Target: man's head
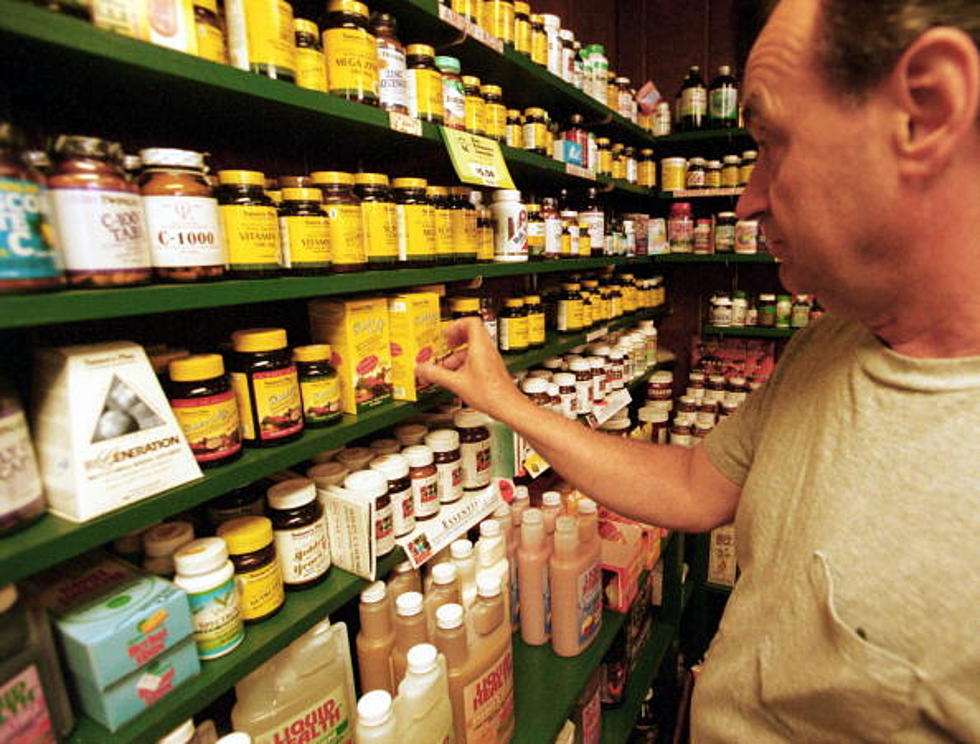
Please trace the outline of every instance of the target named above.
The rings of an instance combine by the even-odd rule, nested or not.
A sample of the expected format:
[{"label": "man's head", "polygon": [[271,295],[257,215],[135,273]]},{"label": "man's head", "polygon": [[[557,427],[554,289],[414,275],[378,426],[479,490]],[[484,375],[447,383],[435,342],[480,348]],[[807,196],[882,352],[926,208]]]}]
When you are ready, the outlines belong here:
[{"label": "man's head", "polygon": [[976,220],[976,209],[965,201],[979,196],[976,175],[980,166],[980,53],[969,32],[946,25],[949,16],[924,16],[923,6],[959,6],[965,20],[977,25],[976,0],[780,0],[749,56],[744,91],[749,128],[760,144],[760,158],[753,179],[739,203],[740,216],[758,215],[766,226],[773,253],[785,260],[779,271],[784,284],[792,291],[817,293],[830,309],[875,325],[890,306],[901,305],[900,295],[937,261],[955,261],[960,246],[944,245],[961,220]]}]

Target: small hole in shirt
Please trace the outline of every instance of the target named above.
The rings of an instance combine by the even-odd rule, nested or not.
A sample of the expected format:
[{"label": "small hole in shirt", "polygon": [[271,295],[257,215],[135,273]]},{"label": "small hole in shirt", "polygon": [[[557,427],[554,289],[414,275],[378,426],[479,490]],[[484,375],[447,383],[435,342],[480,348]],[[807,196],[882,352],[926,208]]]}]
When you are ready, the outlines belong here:
[{"label": "small hole in shirt", "polygon": [[863,640],[867,640],[867,634],[866,632],[863,628],[859,627],[855,629],[856,634]]}]

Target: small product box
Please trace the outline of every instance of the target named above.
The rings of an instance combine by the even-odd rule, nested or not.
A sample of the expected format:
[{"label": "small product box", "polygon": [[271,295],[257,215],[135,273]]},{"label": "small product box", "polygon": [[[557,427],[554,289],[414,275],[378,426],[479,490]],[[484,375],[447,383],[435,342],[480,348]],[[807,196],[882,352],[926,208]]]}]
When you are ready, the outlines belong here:
[{"label": "small product box", "polygon": [[96,690],[104,690],[167,652],[192,635],[193,627],[188,599],[185,592],[162,578],[139,571],[123,561],[95,551],[35,576],[31,581],[42,603],[51,615],[68,664],[75,676]]},{"label": "small product box", "polygon": [[644,554],[643,533],[639,525],[615,521],[600,521],[601,557],[605,603],[606,607],[616,612],[627,613],[638,592],[638,581],[644,566]]},{"label": "small product box", "polygon": [[434,360],[438,355],[443,342],[440,324],[439,298],[436,293],[415,292],[396,295],[388,298],[388,307],[390,328],[393,393],[394,400],[415,401],[436,389],[434,385],[420,383],[415,374],[415,364]]},{"label": "small product box", "polygon": [[604,507],[600,507],[599,512],[600,522],[607,521],[631,524],[637,526],[642,530],[643,538],[643,570],[651,570],[660,557],[662,540],[668,536],[669,532],[663,528],[631,520],[609,510]]},{"label": "small product box", "polygon": [[97,27],[186,53],[197,54],[198,49],[195,23],[194,4],[191,0],[172,0],[162,3],[149,0],[92,0],[91,9],[92,23]]},{"label": "small product box", "polygon": [[38,352],[33,427],[49,509],[57,515],[79,523],[201,477],[201,471],[142,347],[134,343],[123,341],[45,349]]},{"label": "small product box", "polygon": [[391,400],[392,386],[392,372],[387,300],[382,297],[345,300],[321,299],[312,301],[309,306],[311,333],[314,343],[331,344],[334,362],[340,382],[343,409],[345,413],[356,415]]}]

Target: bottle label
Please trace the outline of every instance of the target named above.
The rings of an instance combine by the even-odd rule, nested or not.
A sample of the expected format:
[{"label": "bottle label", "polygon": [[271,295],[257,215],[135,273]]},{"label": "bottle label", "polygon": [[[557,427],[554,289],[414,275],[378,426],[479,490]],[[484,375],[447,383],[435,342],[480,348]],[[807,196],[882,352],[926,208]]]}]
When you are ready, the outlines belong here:
[{"label": "bottle label", "polygon": [[710,115],[712,119],[724,121],[734,121],[737,117],[737,88],[730,86],[718,88],[711,91],[709,103],[710,107]]},{"label": "bottle label", "polygon": [[255,441],[256,437],[252,416],[252,400],[247,377],[244,373],[230,372],[231,387],[234,393],[239,413],[239,421],[242,439]]},{"label": "bottle label", "polygon": [[523,124],[523,134],[524,148],[530,150],[535,150],[544,148],[546,143],[546,130],[544,124],[539,122],[532,122]]},{"label": "bottle label", "polygon": [[475,230],[470,231],[471,213],[468,209],[453,209],[451,213],[451,235],[457,254],[471,258],[475,258],[476,252]]},{"label": "bottle label", "polygon": [[514,713],[513,686],[513,666],[511,649],[509,642],[506,650],[488,666],[486,672],[463,688],[463,703],[467,744],[494,744],[503,740],[502,733],[507,730]]},{"label": "bottle label", "polygon": [[433,258],[435,254],[436,236],[434,210],[429,206],[421,204],[398,204],[397,209],[399,244],[399,257],[401,261]]},{"label": "bottle label", "polygon": [[578,616],[579,644],[583,646],[589,643],[601,627],[602,611],[602,585],[600,564],[596,563],[581,573],[576,582],[578,602]]},{"label": "bottle label", "polygon": [[249,65],[253,69],[261,69],[270,68],[280,72],[295,73],[295,43],[293,23],[293,12],[291,4],[282,0],[271,2],[267,0],[244,0]]},{"label": "bottle label", "polygon": [[391,551],[394,547],[394,519],[392,507],[390,503],[386,506],[375,510],[375,542],[377,555],[384,555]]},{"label": "bottle label", "polygon": [[604,245],[605,225],[603,212],[596,210],[581,213],[580,218],[588,225],[588,241],[592,249],[597,250],[601,250]]},{"label": "bottle label", "polygon": [[143,201],[153,265],[159,267],[208,266],[223,266],[226,262],[225,252],[220,232],[220,222],[216,198],[207,197],[172,196],[144,196]]},{"label": "bottle label", "polygon": [[196,23],[197,43],[197,56],[216,63],[227,64],[228,60],[224,36],[220,28],[206,23]]},{"label": "bottle label", "polygon": [[323,92],[327,92],[326,64],[324,54],[318,50],[307,47],[296,47],[296,86]]},{"label": "bottle label", "polygon": [[330,554],[326,523],[323,516],[311,524],[286,530],[275,530],[274,535],[276,553],[282,565],[283,579],[286,584],[300,584],[317,579],[325,573],[330,566]]},{"label": "bottle label", "polygon": [[478,442],[470,443],[461,443],[461,454],[463,470],[463,486],[465,490],[476,490],[486,487],[490,482],[492,458],[490,440],[486,439]]},{"label": "bottle label", "polygon": [[60,271],[54,250],[55,238],[48,214],[46,196],[39,185],[31,181],[13,178],[0,177],[0,280],[35,279],[57,277]]},{"label": "bottle label", "polygon": [[255,373],[251,378],[255,397],[254,403],[256,416],[259,426],[259,438],[263,441],[274,440],[289,436],[303,429],[302,407],[296,369],[292,364],[285,368]]},{"label": "bottle label", "polygon": [[530,255],[535,256],[543,256],[545,253],[545,224],[543,220],[534,220],[528,222],[528,247]]},{"label": "bottle label", "polygon": [[228,265],[233,270],[244,270],[267,269],[280,266],[281,258],[280,233],[275,207],[260,205],[253,206],[233,205],[224,205],[219,207],[222,229],[228,251]]},{"label": "bottle label", "polygon": [[251,571],[236,574],[236,584],[239,592],[242,617],[246,621],[263,617],[277,609],[285,600],[282,573],[278,558],[274,558],[271,562]]},{"label": "bottle label", "polygon": [[363,224],[360,206],[355,204],[347,205],[330,204],[325,207],[329,229],[329,242],[330,254],[335,265],[354,265],[367,263],[363,234]]},{"label": "bottle label", "polygon": [[558,303],[557,322],[557,329],[564,332],[580,330],[583,326],[583,307],[581,299],[560,299]]},{"label": "bottle label", "polygon": [[409,114],[417,118],[430,118],[443,115],[443,96],[441,75],[438,71],[424,68],[414,68],[408,70],[408,82],[407,89]]},{"label": "bottle label", "polygon": [[486,135],[491,138],[500,139],[504,138],[506,127],[506,109],[502,104],[496,103],[486,104],[485,117]]},{"label": "bottle label", "polygon": [[690,87],[684,89],[681,94],[680,105],[680,117],[685,117],[690,116],[694,117],[699,116],[705,116],[707,112],[707,97],[706,90],[702,87]]},{"label": "bottle label", "polygon": [[543,344],[546,338],[545,327],[545,317],[544,313],[536,312],[528,316],[528,338],[529,344]]},{"label": "bottle label", "polygon": [[67,269],[71,271],[104,271],[149,268],[150,260],[142,200],[138,195],[127,192],[64,189],[50,191],[56,217],[57,233],[61,241]]},{"label": "bottle label", "polygon": [[341,412],[341,400],[339,380],[338,375],[328,376],[318,375],[316,376],[299,377],[299,381],[304,419],[309,424],[316,424],[325,423],[337,418]]},{"label": "bottle label", "polygon": [[466,125],[466,107],[464,86],[460,80],[447,77],[442,80],[444,119],[445,126],[460,129],[464,129]]},{"label": "bottle label", "polygon": [[465,129],[470,132],[483,134],[486,130],[485,125],[485,103],[482,98],[474,96],[467,96],[465,99]]},{"label": "bottle label", "polygon": [[379,102],[382,109],[407,110],[406,57],[404,51],[382,39],[377,38],[377,50],[379,73]]},{"label": "bottle label", "polygon": [[498,322],[498,340],[501,351],[511,351],[526,350],[529,344],[527,315],[519,317],[499,317]]},{"label": "bottle label", "polygon": [[20,409],[0,411],[0,517],[6,519],[19,510],[29,506],[42,497],[43,488],[25,415]]},{"label": "bottle label", "polygon": [[574,404],[574,412],[578,415],[583,415],[589,413],[592,408],[592,403],[593,387],[591,379],[585,381],[577,380],[575,384],[576,394]]},{"label": "bottle label", "polygon": [[400,537],[409,534],[415,527],[415,517],[414,502],[411,487],[402,491],[390,494],[392,513],[392,518],[395,536]]},{"label": "bottle label", "polygon": [[326,29],[323,33],[323,47],[325,51],[326,59],[328,89],[330,93],[341,95],[345,94],[362,95],[377,98],[379,87],[376,41],[372,35],[362,28],[348,27]]},{"label": "bottle label", "polygon": [[197,462],[208,462],[228,457],[240,451],[242,447],[238,406],[233,392],[229,390],[225,392],[203,398],[171,399],[170,404]]},{"label": "bottle label", "polygon": [[437,254],[442,257],[452,257],[455,253],[455,248],[456,244],[454,240],[453,229],[453,210],[443,209],[435,209],[436,239],[436,244]]},{"label": "bottle label", "polygon": [[495,254],[498,258],[507,257],[527,256],[527,212],[521,205],[495,207],[494,211],[496,228],[494,232],[495,246]]},{"label": "bottle label", "polygon": [[545,255],[553,258],[558,257],[561,253],[562,229],[561,220],[557,217],[544,217],[545,243]]},{"label": "bottle label", "polygon": [[252,744],[343,744],[352,744],[352,735],[354,728],[349,700],[349,692],[345,684],[339,684],[312,706],[297,713],[293,718],[282,725],[256,733],[252,732]]},{"label": "bottle label", "polygon": [[492,261],[494,258],[495,243],[494,238],[494,231],[490,226],[478,227],[479,237],[479,245],[478,260],[483,261]]},{"label": "bottle label", "polygon": [[438,513],[440,506],[438,482],[437,476],[434,471],[431,475],[413,476],[411,482],[414,505],[414,513],[417,518],[423,518],[430,517]]},{"label": "bottle label", "polygon": [[282,250],[282,265],[286,268],[318,268],[329,269],[331,256],[330,230],[326,217],[309,215],[311,216],[285,216],[279,218]]},{"label": "bottle label", "polygon": [[37,667],[33,664],[28,666],[0,686],[0,740],[8,744],[56,744],[57,740]]},{"label": "bottle label", "polygon": [[194,637],[199,657],[206,660],[220,657],[237,647],[244,639],[244,626],[234,580],[230,579],[207,592],[193,593],[188,592],[188,596],[194,628]]},{"label": "bottle label", "polygon": [[397,210],[394,204],[389,202],[366,202],[361,203],[361,210],[363,221],[364,240],[366,244],[368,261],[377,260],[395,261],[398,257],[399,239]]},{"label": "bottle label", "polygon": [[523,131],[522,125],[515,123],[512,124],[508,123],[505,128],[505,142],[508,146],[521,149],[524,148]]},{"label": "bottle label", "polygon": [[452,503],[461,498],[463,492],[462,487],[462,468],[460,459],[452,462],[437,464],[437,472],[439,499],[442,504]]}]

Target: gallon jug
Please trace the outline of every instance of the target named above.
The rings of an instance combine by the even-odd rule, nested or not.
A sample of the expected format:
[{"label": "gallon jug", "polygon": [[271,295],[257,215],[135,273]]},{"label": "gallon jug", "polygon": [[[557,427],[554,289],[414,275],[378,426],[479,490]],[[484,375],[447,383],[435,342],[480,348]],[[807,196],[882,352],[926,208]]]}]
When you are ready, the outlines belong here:
[{"label": "gallon jug", "polygon": [[398,723],[398,741],[407,744],[454,744],[453,715],[448,693],[446,660],[431,643],[422,643],[414,646],[408,651],[406,675],[399,685],[398,696],[395,703],[395,716]]}]

